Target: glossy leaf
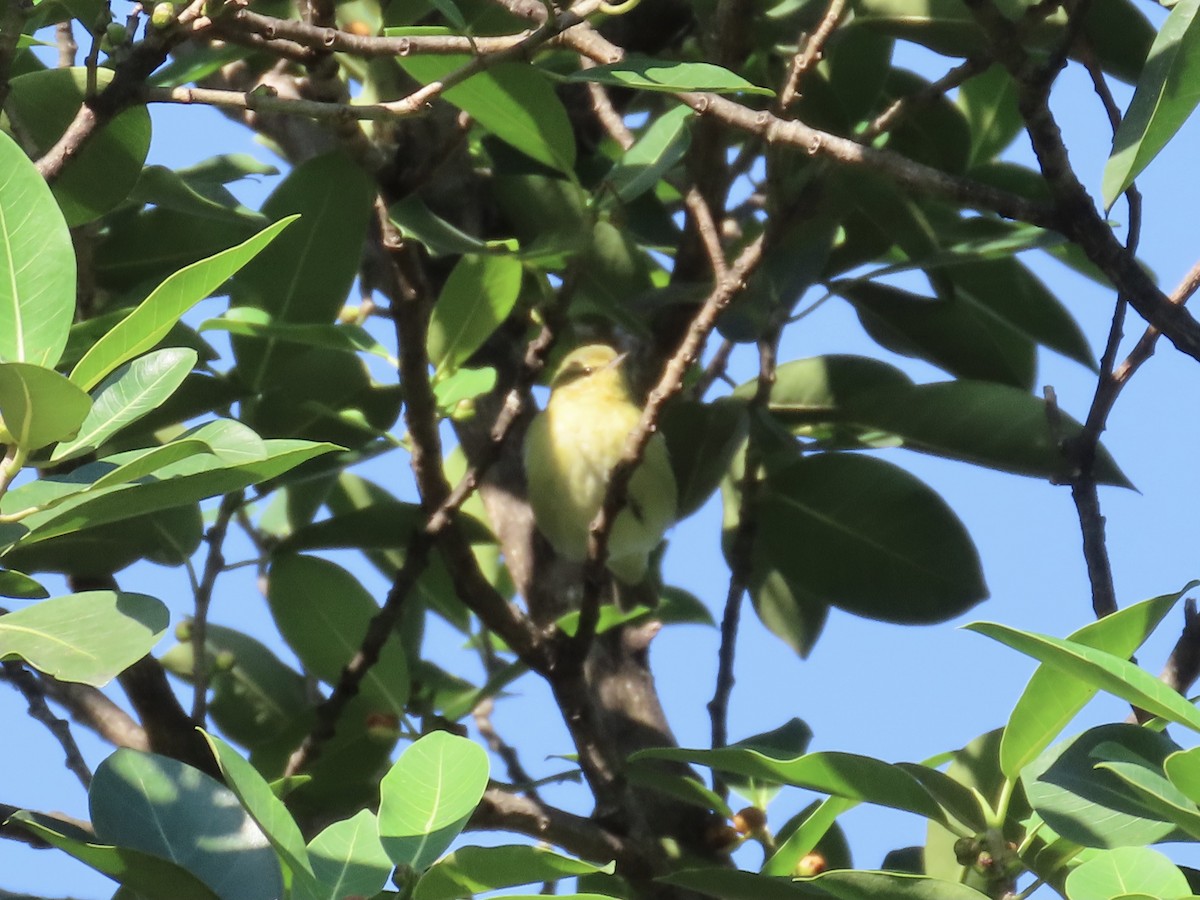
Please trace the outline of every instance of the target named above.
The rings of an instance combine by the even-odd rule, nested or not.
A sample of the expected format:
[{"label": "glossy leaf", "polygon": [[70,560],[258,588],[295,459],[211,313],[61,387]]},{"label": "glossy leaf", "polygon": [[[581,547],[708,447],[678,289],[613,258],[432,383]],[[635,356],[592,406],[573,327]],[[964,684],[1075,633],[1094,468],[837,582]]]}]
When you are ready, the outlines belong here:
[{"label": "glossy leaf", "polygon": [[943,812],[917,780],[902,769],[868,757],[839,752],[816,752],[788,760],[774,759],[756,750],[732,747],[713,750],[693,750],[668,748],[637,751],[630,759],[661,759],[705,765],[723,772],[810,789],[848,799],[906,810],[934,819],[942,819]]},{"label": "glossy leaf", "polygon": [[850,612],[887,621],[907,623],[945,621],[978,603],[987,595],[976,550],[959,520],[935,492],[902,470],[878,460],[846,454],[823,454],[798,460],[769,475],[760,491],[757,515],[759,558],[781,572],[796,588]]},{"label": "glossy leaf", "polygon": [[312,864],[314,880],[293,893],[299,900],[340,900],[352,896],[373,897],[383,889],[393,867],[379,839],[376,816],[369,810],[363,809],[351,817],[329,825],[308,844],[308,854]]},{"label": "glossy leaf", "polygon": [[466,255],[458,262],[445,282],[430,319],[427,344],[430,360],[439,371],[453,371],[463,365],[507,317],[513,308],[519,295],[522,278],[522,266],[516,258],[511,256]]},{"label": "glossy leaf", "polygon": [[[308,670],[328,683],[336,684],[343,668],[359,650],[371,619],[379,612],[379,607],[354,576],[334,563],[313,557],[282,555],[275,558],[270,571],[268,598],[272,613],[283,637]],[[402,716],[409,694],[409,678],[406,657],[398,636],[393,634],[385,643],[378,662],[369,669],[361,684],[361,692],[381,709]]]},{"label": "glossy leaf", "polygon": [[[1096,752],[1105,751],[1116,756],[1115,760],[1103,759],[1096,767],[1117,776],[1137,797],[1139,801],[1146,809],[1165,822],[1174,824],[1180,832],[1195,840],[1200,840],[1200,810],[1170,781],[1162,773],[1166,763],[1159,767],[1131,754],[1124,753],[1121,747],[1115,753],[1111,745],[1101,745]],[[1171,756],[1178,756],[1186,751],[1181,751]]]},{"label": "glossy leaf", "polygon": [[1176,827],[1114,773],[1098,766],[1119,753],[1120,759],[1139,759],[1144,766],[1159,768],[1168,756],[1180,748],[1165,735],[1127,724],[1100,725],[1049,749],[1022,770],[1021,782],[1031,806],[1058,835],[1083,846],[1105,848],[1151,844],[1177,835]]},{"label": "glossy leaf", "polygon": [[55,442],[71,438],[79,429],[92,407],[92,399],[67,379],[52,369],[28,363],[0,363],[0,443],[16,445],[29,452]]},{"label": "glossy leaf", "polygon": [[[574,134],[566,110],[547,77],[534,67],[510,63],[501,63],[472,76],[444,92],[442,98],[472,116],[483,128],[538,162],[567,174],[573,173],[576,156]],[[469,56],[450,55],[446,56],[414,55],[399,58],[400,65],[421,84],[431,84],[471,61]]]},{"label": "glossy leaf", "polygon": [[[51,188],[68,224],[74,226],[91,222],[123,201],[138,179],[150,145],[151,130],[150,117],[144,104],[127,108],[97,129],[66,163]],[[49,151],[75,118],[84,101],[88,75],[84,67],[37,70],[11,79],[11,93],[4,109],[41,154]],[[96,86],[103,89],[114,79],[113,69],[99,67],[95,72]]]},{"label": "glossy leaf", "polygon": [[718,487],[734,456],[745,440],[747,425],[743,404],[719,400],[708,404],[691,401],[680,401],[669,405],[664,411],[659,424],[665,439],[678,492],[676,519],[682,520],[700,508]]},{"label": "glossy leaf", "polygon": [[122,429],[162,404],[182,383],[197,361],[196,351],[190,349],[166,348],[139,357],[118,368],[96,390],[91,410],[73,439],[56,447],[51,456],[52,461],[61,461],[93,451]]},{"label": "glossy leaf", "polygon": [[71,381],[88,391],[120,365],[152,348],[163,338],[185,312],[214,291],[253,258],[293,221],[294,217],[276,222],[240,244],[189,265],[169,276],[146,299],[115,326],[88,351],[71,372]]},{"label": "glossy leaf", "polygon": [[1105,208],[1111,207],[1118,197],[1159,153],[1200,103],[1200,17],[1200,0],[1179,0],[1158,32],[1138,81],[1133,98],[1114,136],[1113,150],[1104,170],[1102,191]]},{"label": "glossy leaf", "polygon": [[[1015,779],[1026,765],[1040,754],[1099,690],[1093,682],[1070,677],[1057,668],[1044,663],[1032,676],[1009,718],[1000,747],[1000,765],[1006,776]],[[1131,656],[1185,593],[1196,585],[1191,583],[1181,591],[1151,599],[1123,609],[1087,625],[1070,635],[1070,641],[1106,651],[1122,658]]]},{"label": "glossy leaf", "polygon": [[8,821],[20,823],[21,827],[91,868],[108,876],[146,900],[219,900],[217,895],[188,871],[166,860],[126,847],[119,847],[98,841],[94,835],[55,819],[20,810]]},{"label": "glossy leaf", "polygon": [[1071,900],[1109,900],[1120,895],[1141,893],[1166,900],[1179,900],[1191,894],[1187,879],[1175,864],[1163,854],[1145,847],[1122,847],[1108,850],[1087,859],[1069,874],[1064,885]]},{"label": "glossy leaf", "polygon": [[833,825],[837,817],[857,805],[858,801],[830,795],[815,805],[795,830],[779,843],[774,852],[765,860],[761,870],[762,875],[781,876],[790,876],[794,873],[796,865],[802,858],[815,848]]},{"label": "glossy leaf", "polygon": [[436,731],[422,737],[407,749],[384,777],[380,785],[379,836],[393,864],[410,866],[418,871],[425,869],[443,853],[465,825],[487,786],[489,767],[486,751],[474,742],[443,731]]},{"label": "glossy leaf", "polygon": [[1200,711],[1183,697],[1158,679],[1126,659],[1086,645],[1029,632],[1025,632],[995,623],[980,622],[969,624],[967,628],[989,637],[1125,700],[1138,707],[1172,722],[1177,722],[1200,732]]},{"label": "glossy leaf", "polygon": [[89,794],[91,819],[99,839],[175,862],[199,878],[223,900],[276,900],[284,892],[278,861],[267,840],[230,790],[200,771],[168,757],[121,748],[97,767]]},{"label": "glossy leaf", "polygon": [[464,232],[449,222],[433,213],[418,196],[412,195],[389,207],[389,218],[405,237],[417,240],[435,257],[486,252],[493,249],[516,251],[518,247],[515,240],[490,241],[477,238]]},{"label": "glossy leaf", "polygon": [[135,481],[149,475],[171,464],[196,454],[211,452],[211,448],[204,441],[182,438],[157,447],[150,448],[144,451],[135,451],[131,457],[122,462],[100,477],[91,485],[94,490]]},{"label": "glossy leaf", "polygon": [[189,178],[185,173],[160,166],[145,166],[129,197],[132,202],[146,203],[192,215],[220,220],[243,219],[261,227],[269,224],[262,214],[244,207],[218,180],[209,176],[193,174]]},{"label": "glossy leaf", "polygon": [[159,600],[143,594],[112,591],[88,591],[55,598],[0,616],[0,658],[21,658],[35,668],[62,681],[82,683],[97,687],[105,685],[119,673],[147,654],[168,627],[169,613]]},{"label": "glossy leaf", "polygon": [[0,133],[0,231],[0,362],[22,362],[53,367],[63,353],[74,313],[76,268],[75,254],[67,226],[43,178],[16,143],[7,134]]},{"label": "glossy leaf", "polygon": [[437,861],[421,878],[413,892],[413,900],[450,900],[478,893],[537,882],[549,882],[582,874],[601,872],[611,875],[614,865],[600,866],[564,856],[543,848],[524,845],[506,845],[491,847],[464,847]]},{"label": "glossy leaf", "polygon": [[726,69],[710,63],[694,62],[669,62],[635,54],[627,54],[620,62],[583,69],[570,73],[565,80],[580,82],[594,82],[610,86],[671,93],[698,91],[717,93],[739,93],[774,96],[774,91],[754,84]]}]

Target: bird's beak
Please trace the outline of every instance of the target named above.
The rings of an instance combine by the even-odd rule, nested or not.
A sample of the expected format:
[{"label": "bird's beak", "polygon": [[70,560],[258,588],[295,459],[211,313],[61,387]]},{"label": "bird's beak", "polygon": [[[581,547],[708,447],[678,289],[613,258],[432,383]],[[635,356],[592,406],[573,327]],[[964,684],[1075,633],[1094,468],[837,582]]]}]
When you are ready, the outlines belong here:
[{"label": "bird's beak", "polygon": [[623,363],[629,355],[629,351],[620,354],[613,359],[610,363],[605,366],[605,369],[614,369],[623,364]]}]

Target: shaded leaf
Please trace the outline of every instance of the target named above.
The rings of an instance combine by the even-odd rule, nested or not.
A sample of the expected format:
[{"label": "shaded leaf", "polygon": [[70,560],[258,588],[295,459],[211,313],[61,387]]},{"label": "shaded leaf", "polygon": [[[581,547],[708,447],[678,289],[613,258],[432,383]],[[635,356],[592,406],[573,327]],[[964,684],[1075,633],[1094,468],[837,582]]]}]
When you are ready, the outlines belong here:
[{"label": "shaded leaf", "polygon": [[97,768],[89,794],[91,819],[99,839],[175,862],[199,878],[223,900],[276,900],[284,891],[278,861],[267,840],[230,790],[200,771],[168,757],[122,748],[113,753]]},{"label": "shaded leaf", "polygon": [[308,844],[308,852],[313,868],[314,880],[312,884],[305,883],[295,894],[299,900],[341,900],[352,896],[373,897],[384,888],[393,867],[379,839],[377,821],[373,812],[363,809],[350,818],[330,824]]},{"label": "shaded leaf", "polygon": [[694,62],[671,62],[637,54],[627,54],[620,62],[583,69],[570,73],[564,80],[571,82],[593,82],[611,86],[670,93],[693,91],[754,94],[773,97],[774,91],[754,84],[726,69],[710,63]]},{"label": "shaded leaf", "polygon": [[456,265],[445,282],[430,319],[427,344],[430,360],[439,371],[453,371],[463,365],[507,317],[513,308],[519,295],[522,278],[522,266],[514,256],[466,255]]},{"label": "shaded leaf", "polygon": [[79,429],[92,406],[91,398],[67,379],[52,369],[28,363],[0,363],[0,443],[16,445],[26,451],[36,450],[49,444],[71,438]]},{"label": "shaded leaf", "polygon": [[614,865],[599,866],[561,855],[546,849],[524,845],[506,845],[491,847],[463,847],[436,862],[421,878],[413,892],[413,900],[450,900],[478,893],[537,882],[549,882],[582,874],[601,872],[611,875]]},{"label": "shaded leaf", "polygon": [[1064,886],[1071,900],[1110,900],[1120,895],[1141,894],[1166,900],[1178,900],[1191,894],[1187,880],[1177,866],[1163,854],[1145,847],[1119,847],[1089,857],[1068,875]]}]

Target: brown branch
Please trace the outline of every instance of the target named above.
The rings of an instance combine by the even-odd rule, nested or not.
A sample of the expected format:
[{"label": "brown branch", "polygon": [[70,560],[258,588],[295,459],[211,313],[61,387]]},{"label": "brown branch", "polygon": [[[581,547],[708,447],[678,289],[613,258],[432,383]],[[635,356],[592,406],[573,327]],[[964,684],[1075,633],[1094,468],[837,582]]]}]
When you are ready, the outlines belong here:
[{"label": "brown branch", "polygon": [[886,109],[870,122],[859,136],[860,142],[869,143],[880,135],[891,130],[916,107],[931,102],[964,83],[972,77],[985,71],[992,63],[992,59],[986,55],[977,55],[967,59],[947,72],[940,78],[913,93],[896,99]]},{"label": "brown branch", "polygon": [[58,50],[58,67],[63,68],[74,67],[78,48],[73,31],[73,20],[67,20],[57,24],[55,29],[56,43]]},{"label": "brown branch", "polygon": [[194,613],[191,625],[191,643],[193,659],[193,695],[192,718],[196,725],[204,726],[207,716],[207,698],[210,674],[208,665],[207,636],[208,615],[216,580],[225,567],[225,561],[222,550],[230,521],[243,504],[244,492],[236,491],[223,497],[218,508],[214,523],[205,536],[208,550],[201,578],[194,591]]},{"label": "brown branch", "polygon": [[39,675],[41,688],[49,698],[67,710],[75,722],[89,729],[114,746],[146,751],[150,750],[150,743],[145,730],[124,710],[98,689],[86,685],[62,682],[45,675]]},{"label": "brown branch", "polygon": [[92,134],[126,107],[136,103],[150,74],[164,62],[172,48],[188,38],[194,32],[202,33],[209,23],[202,13],[205,0],[194,0],[180,14],[175,24],[169,29],[151,31],[145,39],[129,48],[128,54],[116,68],[112,80],[102,93],[87,98],[70,124],[53,147],[36,162],[38,170],[48,182],[56,179],[66,164],[75,157]]},{"label": "brown branch", "polygon": [[509,744],[497,733],[491,718],[495,702],[489,697],[481,701],[473,711],[473,718],[480,735],[487,744],[490,750],[504,762],[509,779],[526,796],[536,801],[541,800],[533,779],[524,767],[515,748]]},{"label": "brown branch", "polygon": [[511,793],[492,787],[487,790],[466,827],[475,830],[503,830],[525,835],[560,847],[584,859],[599,863],[616,860],[622,871],[650,875],[643,856],[636,845],[608,831],[593,820],[564,811],[527,796]]},{"label": "brown branch", "polygon": [[92,774],[66,721],[57,717],[48,706],[45,694],[39,681],[21,662],[7,660],[2,663],[2,677],[13,685],[22,695],[28,705],[28,714],[46,728],[59,744],[63,751],[65,765],[77,778],[85,790],[91,786]]},{"label": "brown branch", "polygon": [[801,83],[804,77],[823,57],[824,47],[841,20],[845,5],[845,0],[830,0],[828,7],[817,27],[811,35],[798,41],[798,50],[791,62],[785,84],[779,95],[778,109],[786,110],[798,96]]},{"label": "brown branch", "polygon": [[736,345],[732,340],[724,339],[699,378],[692,387],[691,395],[693,399],[702,399],[714,383],[719,379],[728,379],[726,372],[729,359]]},{"label": "brown branch", "polygon": [[1185,601],[1184,614],[1184,625],[1180,635],[1160,675],[1162,681],[1181,694],[1185,694],[1200,675],[1200,620],[1195,599],[1189,598]]},{"label": "brown branch", "polygon": [[996,58],[1006,67],[1017,83],[1019,107],[1043,175],[1051,191],[1056,210],[1051,226],[1078,245],[1146,321],[1164,334],[1178,350],[1200,361],[1200,325],[1181,305],[1172,303],[1157,287],[1135,257],[1117,239],[1072,169],[1062,134],[1048,105],[1048,90],[1057,69],[1047,70],[1030,58],[1021,45],[1017,25],[1000,13],[991,0],[964,0],[977,21],[990,38]]}]

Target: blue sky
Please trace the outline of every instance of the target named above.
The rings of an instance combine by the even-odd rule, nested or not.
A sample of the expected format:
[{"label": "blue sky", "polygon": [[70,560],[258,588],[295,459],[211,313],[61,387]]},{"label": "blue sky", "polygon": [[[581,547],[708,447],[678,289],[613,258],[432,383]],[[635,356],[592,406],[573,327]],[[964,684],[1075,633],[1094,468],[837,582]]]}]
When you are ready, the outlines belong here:
[{"label": "blue sky", "polygon": [[[1004,722],[1034,665],[1030,661],[957,625],[982,618],[1061,636],[1090,621],[1091,608],[1077,522],[1067,488],[902,451],[885,455],[936,488],[963,520],[979,548],[992,597],[956,622],[903,629],[834,611],[810,659],[802,660],[760,626],[748,605],[744,610],[729,731],[734,740],[801,716],[814,730],[813,748],[854,751],[890,760],[917,760],[957,747]],[[1138,490],[1100,489],[1120,605],[1177,590],[1200,573],[1194,508],[1200,489],[1199,443],[1200,367],[1165,343],[1134,379],[1111,416],[1105,442]],[[1191,121],[1138,182],[1146,198],[1141,254],[1164,288],[1171,289],[1199,256],[1193,213],[1200,204],[1200,181],[1192,174],[1200,145],[1200,125]],[[0,721],[6,722],[6,739],[0,745],[0,801],[86,816],[86,799],[45,730],[24,715],[24,704],[13,691],[0,691]],[[712,695],[718,634],[701,626],[672,626],[655,639],[651,655],[667,712],[682,746],[707,746],[709,726],[705,705]],[[149,162],[182,167],[217,153],[240,150],[275,163],[272,155],[209,108],[154,106],[154,135]],[[719,618],[727,579],[719,547],[720,510],[713,502],[671,532],[665,580],[694,592]],[[541,757],[571,750],[545,687],[529,676],[514,687],[518,696],[496,706],[496,728],[519,746],[534,777],[560,771],[561,761]],[[0,889],[91,898],[111,896],[113,884],[61,855],[0,841]],[[947,377],[930,366],[889,355],[865,338],[850,308],[835,299],[788,333],[780,360],[838,352],[881,356],[924,382]],[[1095,193],[1109,148],[1108,125],[1085,77],[1073,68],[1060,81],[1053,99],[1077,170]],[[861,808],[844,818],[857,866],[875,867],[891,848],[923,842],[923,822],[904,814]],[[1025,257],[1079,320],[1097,353],[1107,332],[1113,297],[1043,255]],[[269,635],[270,621],[249,570],[238,570],[220,580],[212,619]],[[1063,408],[1078,419],[1087,412],[1095,377],[1077,364],[1045,351],[1039,361],[1038,385],[1053,385]],[[171,606],[174,622],[189,612],[186,582],[180,571],[140,565],[120,576],[125,587],[158,595]],[[1149,669],[1158,671],[1183,619],[1177,611],[1139,657]],[[1125,717],[1123,704],[1102,698],[1084,712],[1080,725]],[[800,791],[784,792],[769,813],[777,826],[808,800]],[[374,470],[373,478],[392,472],[394,490],[408,480],[407,459],[396,453]],[[923,71],[943,71],[946,60],[915,52],[909,64]],[[738,352],[732,370],[739,381],[754,376],[752,353]],[[76,728],[94,765],[108,750]],[[248,200],[261,198],[272,186],[269,179],[241,190]],[[1192,844],[1173,854],[1182,862],[1200,866],[1200,856]],[[385,585],[373,573],[363,572],[367,585],[381,598]],[[1142,332],[1139,320],[1130,315],[1127,346]],[[1028,162],[1030,150],[1020,141],[1012,157]],[[579,803],[579,793],[567,788],[561,802]],[[439,637],[448,649],[458,640],[447,631]],[[753,866],[758,859],[749,849],[743,864]]]}]

